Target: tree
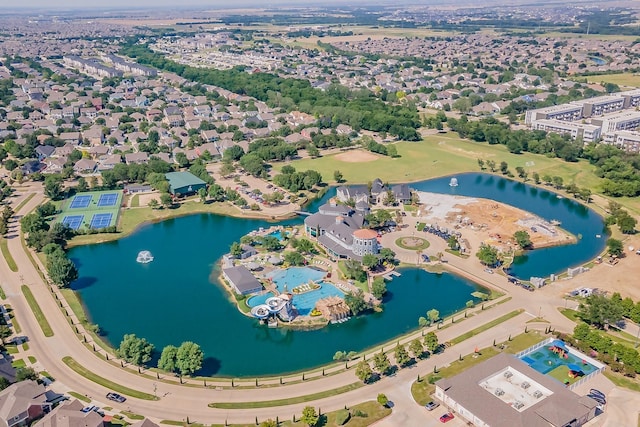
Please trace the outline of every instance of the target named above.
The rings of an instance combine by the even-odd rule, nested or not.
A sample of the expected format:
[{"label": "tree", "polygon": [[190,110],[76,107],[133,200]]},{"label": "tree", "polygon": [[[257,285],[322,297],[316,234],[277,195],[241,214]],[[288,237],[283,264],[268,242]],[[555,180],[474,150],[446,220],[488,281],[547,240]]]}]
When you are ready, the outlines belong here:
[{"label": "tree", "polygon": [[424,344],[430,352],[434,352],[438,349],[439,345],[438,338],[434,331],[427,333],[424,338]]},{"label": "tree", "polygon": [[337,183],[339,183],[343,182],[343,175],[339,170],[335,170],[333,175],[334,179]]},{"label": "tree", "polygon": [[364,298],[364,293],[362,289],[358,289],[357,293],[347,293],[344,298],[345,302],[350,309],[353,315],[356,316],[362,312],[368,309],[368,305]]},{"label": "tree", "polygon": [[500,170],[502,174],[507,174],[508,170],[508,166],[507,162],[503,161],[500,164]]},{"label": "tree", "polygon": [[145,338],[139,338],[134,334],[126,334],[121,342],[119,347],[116,352],[118,356],[131,363],[139,366],[149,361],[154,348],[153,344],[149,343]]},{"label": "tree", "polygon": [[160,358],[157,365],[159,369],[169,372],[175,372],[177,368],[177,354],[178,348],[172,345],[168,345],[163,348]]},{"label": "tree", "polygon": [[3,346],[5,345],[5,339],[12,335],[12,331],[10,327],[8,325],[4,324],[0,324],[0,339]]},{"label": "tree", "polygon": [[224,162],[221,167],[220,169],[220,173],[223,177],[227,177],[235,172],[235,166],[230,162]]},{"label": "tree", "polygon": [[377,395],[377,401],[381,406],[386,407],[388,403],[388,399],[386,395],[382,393],[381,393]]},{"label": "tree", "polygon": [[154,210],[158,208],[160,204],[157,199],[152,199],[148,202],[148,206],[152,209],[154,209]]},{"label": "tree", "polygon": [[169,207],[173,205],[173,199],[170,193],[162,193],[160,196],[160,203],[161,203],[163,207]]},{"label": "tree", "polygon": [[476,255],[482,264],[489,266],[493,266],[497,264],[498,260],[498,252],[497,248],[482,243]]},{"label": "tree", "polygon": [[617,239],[611,238],[607,241],[608,253],[611,255],[619,257],[622,255],[623,251],[623,242]]},{"label": "tree", "polygon": [[540,176],[538,172],[534,172],[532,175],[533,179],[535,184],[539,184],[540,182]]},{"label": "tree", "polygon": [[284,254],[284,261],[290,265],[295,266],[301,266],[305,264],[305,260],[304,256],[300,253],[296,251],[291,251]]},{"label": "tree", "polygon": [[456,251],[454,250],[458,250],[459,246],[458,241],[456,236],[452,235],[447,239],[447,243],[450,249]]},{"label": "tree", "polygon": [[373,280],[372,287],[372,294],[375,298],[380,299],[385,295],[387,291],[386,284],[383,278],[381,277],[377,277]]},{"label": "tree", "polygon": [[307,146],[307,152],[311,158],[316,158],[320,156],[320,152],[316,146],[312,144],[311,144]]},{"label": "tree", "polygon": [[388,248],[382,248],[379,253],[378,255],[381,261],[383,262],[394,263],[395,261],[396,253],[392,250]]},{"label": "tree", "polygon": [[314,407],[310,406],[307,406],[303,408],[301,419],[299,420],[308,426],[311,427],[316,425],[319,419],[319,416],[316,411]]},{"label": "tree", "polygon": [[7,388],[11,384],[8,379],[5,378],[0,376],[0,390],[3,390]]},{"label": "tree", "polygon": [[417,339],[412,340],[410,344],[409,345],[409,349],[413,355],[417,359],[421,358],[424,352],[424,348],[422,343],[421,343],[419,339],[415,338]]},{"label": "tree", "polygon": [[230,254],[235,257],[237,258],[241,256],[243,252],[243,250],[241,244],[237,242],[233,242],[230,247]]},{"label": "tree", "polygon": [[363,360],[357,364],[355,373],[358,378],[365,383],[367,383],[372,379],[373,375],[373,371],[371,367],[367,361]]},{"label": "tree", "polygon": [[298,252],[305,254],[315,253],[315,246],[310,240],[303,238],[298,240],[297,241],[295,248]]},{"label": "tree", "polygon": [[372,254],[365,254],[362,258],[362,265],[366,267],[371,270],[372,270],[377,266],[378,266],[380,261],[378,257],[376,255]]},{"label": "tree", "polygon": [[483,159],[478,158],[477,160],[478,164],[478,165],[482,171],[483,170],[485,169],[485,163]]},{"label": "tree", "polygon": [[428,311],[427,312],[427,318],[429,319],[430,323],[433,323],[439,320],[440,318],[440,314],[438,310],[436,309],[432,309]]},{"label": "tree", "polygon": [[625,215],[620,215],[617,220],[617,224],[623,234],[631,234],[635,233],[635,227],[637,223],[637,220],[625,211]]},{"label": "tree", "polygon": [[610,324],[614,324],[621,320],[624,314],[622,306],[604,295],[593,294],[585,299],[587,300],[579,306],[579,316],[582,320],[599,328],[603,328]]},{"label": "tree", "polygon": [[86,180],[84,177],[80,177],[79,179],[78,177],[78,184],[76,187],[76,191],[79,192],[84,192],[88,191],[89,188]]},{"label": "tree", "polygon": [[376,370],[381,374],[385,374],[390,371],[391,366],[390,362],[386,354],[382,351],[375,354],[373,362]]},{"label": "tree", "polygon": [[532,246],[532,243],[529,235],[526,231],[522,230],[521,230],[514,232],[514,238],[517,244],[523,249],[524,249],[528,248]]},{"label": "tree", "polygon": [[490,170],[491,172],[495,172],[496,168],[496,165],[495,161],[491,160],[487,160],[486,162],[487,166]]},{"label": "tree", "polygon": [[59,175],[50,175],[45,178],[44,191],[46,196],[53,200],[58,200],[63,193],[62,184],[62,177]]},{"label": "tree", "polygon": [[197,193],[203,203],[206,202],[207,198],[207,192],[206,188],[202,187],[203,188],[199,188]]},{"label": "tree", "polygon": [[74,263],[63,254],[55,254],[51,256],[47,256],[47,260],[46,264],[49,277],[54,284],[61,288],[65,288],[78,278],[78,271]]},{"label": "tree", "polygon": [[275,420],[271,419],[268,419],[260,423],[260,427],[279,427],[279,423]]},{"label": "tree", "polygon": [[395,349],[394,351],[394,355],[397,363],[402,367],[406,366],[410,361],[411,359],[406,349],[403,345],[398,344]]},{"label": "tree", "polygon": [[29,367],[21,367],[17,369],[16,370],[16,381],[19,382],[27,380],[37,381],[38,377],[36,373],[33,368]]},{"label": "tree", "polygon": [[199,345],[189,341],[182,343],[178,349],[176,355],[176,366],[182,375],[191,375],[200,369],[201,369],[204,357],[204,355]]}]

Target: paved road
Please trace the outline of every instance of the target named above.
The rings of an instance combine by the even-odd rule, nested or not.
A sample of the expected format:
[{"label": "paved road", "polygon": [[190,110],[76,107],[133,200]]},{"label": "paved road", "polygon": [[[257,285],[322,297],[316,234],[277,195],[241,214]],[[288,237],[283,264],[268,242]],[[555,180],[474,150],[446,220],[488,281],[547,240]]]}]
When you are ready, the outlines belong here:
[{"label": "paved road", "polygon": [[[30,352],[38,358],[38,363],[58,380],[53,384],[57,391],[72,390],[93,398],[96,404],[104,405],[108,403],[103,397],[109,390],[85,379],[66,367],[61,360],[64,356],[71,356],[82,365],[92,371],[125,386],[159,396],[158,402],[130,398],[122,405],[107,404],[118,410],[127,410],[146,415],[155,420],[184,420],[188,416],[191,422],[211,423],[216,422],[251,423],[258,417],[262,419],[271,418],[290,419],[293,414],[300,414],[306,403],[261,409],[225,410],[208,408],[207,404],[213,402],[236,402],[286,399],[354,383],[356,379],[353,370],[304,382],[277,387],[268,387],[253,389],[226,389],[185,387],[178,385],[173,378],[171,384],[156,380],[152,375],[140,376],[134,369],[121,369],[118,361],[105,362],[79,340],[45,284],[28,259],[18,236],[9,240],[9,248],[20,268],[18,273],[11,272],[4,260],[0,261],[0,275],[5,292],[26,335],[30,338]],[[511,299],[488,310],[480,311],[470,320],[458,322],[438,332],[441,343],[515,309],[524,308],[526,312],[447,350],[442,354],[420,362],[415,367],[401,370],[393,377],[385,378],[372,385],[346,393],[314,401],[313,405],[327,411],[369,400],[374,400],[378,393],[385,393],[395,404],[393,415],[378,424],[383,426],[402,425],[408,426],[435,422],[444,410],[440,408],[429,415],[410,398],[410,386],[418,374],[425,375],[433,371],[434,365],[443,366],[463,355],[472,353],[476,347],[484,347],[522,332],[532,318],[541,315],[551,323],[540,326],[543,330],[548,324],[558,329],[571,330],[574,325],[558,312],[556,307],[566,304],[561,295],[556,295],[552,287],[533,293],[509,285],[503,276],[486,274],[479,267],[470,271],[460,269],[460,273],[489,284],[497,285],[509,290]],[[29,286],[46,315],[55,335],[49,338],[45,337],[21,293],[20,286],[23,282]],[[31,191],[36,195],[16,215],[25,214],[45,199],[38,186],[33,185],[18,193],[13,202],[16,207]],[[449,257],[452,268],[467,268],[454,257]],[[17,235],[19,225],[16,220],[12,225],[12,234]],[[105,303],[118,304],[116,296]]]}]

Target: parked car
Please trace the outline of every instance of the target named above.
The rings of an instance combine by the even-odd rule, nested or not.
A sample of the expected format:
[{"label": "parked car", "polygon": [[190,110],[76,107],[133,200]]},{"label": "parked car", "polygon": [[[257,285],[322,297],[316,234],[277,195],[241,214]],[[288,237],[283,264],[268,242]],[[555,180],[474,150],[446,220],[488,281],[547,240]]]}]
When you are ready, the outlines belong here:
[{"label": "parked car", "polygon": [[600,391],[596,389],[590,389],[589,395],[590,394],[595,395],[601,397],[602,399],[606,399],[606,395]]},{"label": "parked car", "polygon": [[126,398],[118,394],[113,392],[110,392],[106,394],[107,399],[120,403],[121,403],[125,402]]},{"label": "parked car", "polygon": [[446,423],[454,419],[454,415],[450,412],[444,414],[439,418],[440,422],[445,423]]},{"label": "parked car", "polygon": [[440,404],[436,402],[432,401],[429,401],[425,406],[426,409],[430,411],[431,411],[437,408]]},{"label": "parked car", "polygon": [[603,398],[597,395],[592,394],[588,394],[587,397],[589,397],[596,401],[597,402],[602,405],[606,405],[606,399]]}]

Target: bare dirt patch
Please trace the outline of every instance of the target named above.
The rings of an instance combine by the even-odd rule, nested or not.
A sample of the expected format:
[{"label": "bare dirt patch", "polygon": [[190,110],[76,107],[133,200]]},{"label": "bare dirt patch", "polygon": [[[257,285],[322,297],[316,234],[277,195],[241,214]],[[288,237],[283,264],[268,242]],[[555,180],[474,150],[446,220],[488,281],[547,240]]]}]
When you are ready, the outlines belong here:
[{"label": "bare dirt patch", "polygon": [[361,150],[353,150],[336,155],[335,158],[337,160],[348,163],[358,163],[369,162],[377,160],[380,156],[376,154],[367,151]]}]

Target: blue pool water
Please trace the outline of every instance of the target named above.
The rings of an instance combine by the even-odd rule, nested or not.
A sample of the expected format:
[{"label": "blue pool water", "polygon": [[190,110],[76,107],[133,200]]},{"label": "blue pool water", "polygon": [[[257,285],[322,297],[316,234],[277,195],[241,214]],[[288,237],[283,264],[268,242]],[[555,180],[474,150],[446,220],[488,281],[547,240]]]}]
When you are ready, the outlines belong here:
[{"label": "blue pool water", "polygon": [[300,294],[294,294],[293,303],[300,315],[309,315],[318,300],[331,296],[344,297],[344,293],[330,283],[322,282],[319,289],[314,290]]},{"label": "blue pool water", "polygon": [[266,300],[271,297],[274,296],[272,292],[268,292],[266,293],[249,297],[246,302],[247,306],[252,307],[252,308],[259,305],[264,304],[265,304]]},{"label": "blue pool water", "polygon": [[295,287],[302,284],[320,280],[326,275],[326,272],[324,271],[309,267],[289,267],[291,268],[277,270],[267,275],[276,285],[279,292],[285,292],[285,284],[286,286],[286,291],[290,292]]},{"label": "blue pool water", "polygon": [[279,241],[283,241],[285,236],[283,235],[282,231],[278,230],[273,232],[272,232],[268,234],[269,236],[276,237]]},{"label": "blue pool water", "polygon": [[561,357],[550,350],[546,345],[523,356],[521,356],[521,360],[529,365],[530,367],[543,374],[550,372],[559,366],[574,364],[580,366],[585,376],[596,370],[596,367],[587,362],[583,364],[583,359],[571,353],[568,353],[566,358]]}]

